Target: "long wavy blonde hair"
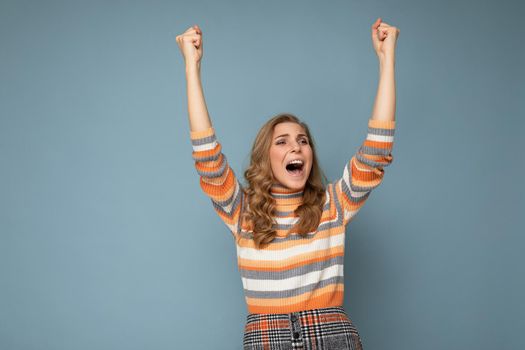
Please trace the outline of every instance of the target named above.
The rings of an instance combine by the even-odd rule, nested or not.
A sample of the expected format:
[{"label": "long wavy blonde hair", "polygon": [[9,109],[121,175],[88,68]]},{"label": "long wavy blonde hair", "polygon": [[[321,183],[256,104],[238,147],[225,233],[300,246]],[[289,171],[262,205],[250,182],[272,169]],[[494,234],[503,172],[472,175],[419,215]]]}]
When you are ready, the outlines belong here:
[{"label": "long wavy blonde hair", "polygon": [[302,122],[298,117],[290,113],[280,113],[268,120],[259,131],[252,146],[250,164],[244,172],[244,176],[247,181],[247,186],[243,189],[249,204],[242,214],[242,219],[250,228],[253,232],[253,239],[258,249],[272,242],[278,233],[272,226],[276,223],[273,218],[276,203],[270,192],[272,185],[278,181],[273,176],[269,155],[274,129],[277,124],[284,122],[293,122],[299,124],[304,130],[309,140],[312,151],[312,168],[303,191],[303,202],[294,212],[301,219],[291,228],[303,237],[309,232],[316,230],[320,222],[325,198],[325,188],[327,180],[319,165],[313,139],[306,123]]}]

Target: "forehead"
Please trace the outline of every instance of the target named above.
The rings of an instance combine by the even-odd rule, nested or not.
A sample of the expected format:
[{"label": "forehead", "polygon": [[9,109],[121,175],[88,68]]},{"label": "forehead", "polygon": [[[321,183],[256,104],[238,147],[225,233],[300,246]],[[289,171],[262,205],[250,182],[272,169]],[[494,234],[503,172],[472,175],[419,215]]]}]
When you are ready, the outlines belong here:
[{"label": "forehead", "polygon": [[303,127],[296,123],[292,122],[283,122],[278,124],[274,126],[273,136],[276,137],[283,134],[289,134],[292,136],[299,134],[303,134],[307,135]]}]

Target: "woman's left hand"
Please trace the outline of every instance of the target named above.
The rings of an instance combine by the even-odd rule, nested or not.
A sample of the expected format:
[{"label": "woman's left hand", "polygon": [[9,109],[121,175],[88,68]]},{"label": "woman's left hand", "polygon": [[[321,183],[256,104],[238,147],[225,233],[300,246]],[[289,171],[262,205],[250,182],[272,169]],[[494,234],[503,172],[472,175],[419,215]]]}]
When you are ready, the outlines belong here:
[{"label": "woman's left hand", "polygon": [[400,30],[396,27],[390,25],[382,21],[379,17],[372,26],[372,39],[373,45],[377,55],[380,59],[389,57],[394,59],[395,55],[395,48],[397,40]]}]

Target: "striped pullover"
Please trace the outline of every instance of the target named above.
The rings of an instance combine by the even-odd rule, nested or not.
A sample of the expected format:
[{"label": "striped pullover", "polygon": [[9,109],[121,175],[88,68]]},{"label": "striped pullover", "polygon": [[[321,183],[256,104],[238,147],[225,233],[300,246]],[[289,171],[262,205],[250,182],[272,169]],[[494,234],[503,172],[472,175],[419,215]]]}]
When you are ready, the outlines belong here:
[{"label": "striped pullover", "polygon": [[241,218],[241,212],[249,204],[241,185],[229,164],[216,137],[214,127],[199,131],[190,131],[195,166],[200,179],[200,187],[211,200],[214,209],[235,239],[238,267],[241,276],[248,313],[287,313],[319,308],[343,305],[344,287],[343,269],[346,226],[361,208],[371,193],[382,181],[384,173],[383,167],[389,165],[393,159],[391,152],[396,121],[382,121],[369,119],[367,137],[357,151],[345,165],[341,177],[326,186],[326,198],[319,227],[304,238],[290,229],[299,220],[294,211],[302,202],[302,191],[291,190],[279,184],[272,185],[271,194],[276,201],[276,210],[274,214],[277,237],[263,249],[256,249],[249,226]]}]

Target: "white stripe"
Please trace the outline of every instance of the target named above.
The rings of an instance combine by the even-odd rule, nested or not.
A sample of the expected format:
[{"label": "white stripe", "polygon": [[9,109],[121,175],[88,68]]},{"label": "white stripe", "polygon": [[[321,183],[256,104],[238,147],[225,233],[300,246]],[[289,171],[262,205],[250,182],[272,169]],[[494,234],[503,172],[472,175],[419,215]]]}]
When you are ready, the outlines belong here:
[{"label": "white stripe", "polygon": [[300,217],[289,217],[285,218],[279,217],[275,217],[277,224],[286,225],[293,225],[298,222],[299,218]]},{"label": "white stripe", "polygon": [[326,196],[326,199],[324,205],[325,205],[330,202],[331,198],[330,192],[328,188],[328,185],[325,192]]},{"label": "white stripe", "polygon": [[217,143],[218,142],[214,141],[212,142],[200,145],[192,145],[194,151],[203,151],[210,150],[215,148]]},{"label": "white stripe", "polygon": [[341,233],[324,238],[315,240],[311,243],[292,247],[287,249],[277,250],[269,250],[244,247],[237,246],[237,253],[240,259],[258,260],[281,261],[305,253],[310,253],[331,248],[342,246],[344,245],[344,231]]},{"label": "white stripe", "polygon": [[[355,167],[359,170],[363,172],[373,172],[373,169],[370,169],[362,167],[359,166],[359,160],[356,158],[354,162]],[[348,174],[345,175],[348,176]],[[345,170],[346,172],[346,169]],[[346,181],[346,178],[345,179]]]},{"label": "white stripe", "polygon": [[352,190],[350,186],[348,186],[350,190],[350,193],[353,198],[361,198],[365,196],[371,190],[360,191],[356,191]]},{"label": "white stripe", "polygon": [[[350,185],[351,184],[350,175],[348,171],[348,168],[345,167],[343,178],[349,189],[352,196],[353,197],[362,197],[368,193],[369,191],[370,190],[360,191],[353,191]],[[364,169],[362,170],[364,171],[368,171],[370,170]]]},{"label": "white stripe", "polygon": [[245,278],[242,278],[243,286],[246,289],[252,291],[282,291],[301,287],[316,283],[329,278],[337,276],[343,276],[344,272],[344,265],[340,265],[338,264],[319,271],[315,271],[302,275],[280,280],[261,280]]},{"label": "white stripe", "polygon": [[344,212],[344,217],[346,222],[348,223],[351,218],[355,216],[360,209],[359,207],[357,210],[352,211],[345,209]]},{"label": "white stripe", "polygon": [[359,162],[357,158],[356,157],[354,164],[357,169],[363,172],[372,172],[373,170],[367,168],[361,167],[359,166]]},{"label": "white stripe", "polygon": [[[232,208],[235,203],[235,200],[232,200],[230,204],[221,206],[223,209],[229,213],[231,213]],[[240,186],[239,186],[238,182],[235,182],[235,186],[234,193],[232,198],[237,198],[237,196],[240,190]],[[229,172],[229,169],[228,170]],[[226,179],[226,176],[225,177]],[[240,203],[239,204],[240,206]]]},{"label": "white stripe", "polygon": [[367,136],[367,140],[382,142],[393,142],[393,136],[384,135],[380,135],[369,133]]}]

